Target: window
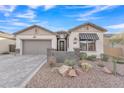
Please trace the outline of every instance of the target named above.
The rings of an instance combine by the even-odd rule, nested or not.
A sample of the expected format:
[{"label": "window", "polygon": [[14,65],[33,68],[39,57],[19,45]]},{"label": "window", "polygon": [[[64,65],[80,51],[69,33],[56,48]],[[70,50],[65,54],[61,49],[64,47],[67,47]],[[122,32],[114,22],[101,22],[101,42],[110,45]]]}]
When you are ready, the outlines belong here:
[{"label": "window", "polygon": [[95,46],[95,42],[91,42],[89,43],[88,44],[88,51],[95,51],[96,50]]},{"label": "window", "polygon": [[95,51],[96,49],[96,42],[94,41],[80,41],[80,45],[81,51]]},{"label": "window", "polygon": [[60,51],[64,51],[64,41],[60,41]]},{"label": "window", "polygon": [[80,47],[82,51],[87,51],[87,43],[80,43]]}]

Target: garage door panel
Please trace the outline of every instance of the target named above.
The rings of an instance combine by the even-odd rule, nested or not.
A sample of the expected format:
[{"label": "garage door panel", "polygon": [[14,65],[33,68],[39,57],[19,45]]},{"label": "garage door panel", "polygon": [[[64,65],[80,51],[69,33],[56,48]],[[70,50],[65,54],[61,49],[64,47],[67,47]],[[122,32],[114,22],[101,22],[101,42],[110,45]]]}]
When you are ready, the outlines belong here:
[{"label": "garage door panel", "polygon": [[46,54],[47,52],[47,48],[51,48],[51,40],[23,40],[23,54],[29,54],[33,55],[40,54]]}]

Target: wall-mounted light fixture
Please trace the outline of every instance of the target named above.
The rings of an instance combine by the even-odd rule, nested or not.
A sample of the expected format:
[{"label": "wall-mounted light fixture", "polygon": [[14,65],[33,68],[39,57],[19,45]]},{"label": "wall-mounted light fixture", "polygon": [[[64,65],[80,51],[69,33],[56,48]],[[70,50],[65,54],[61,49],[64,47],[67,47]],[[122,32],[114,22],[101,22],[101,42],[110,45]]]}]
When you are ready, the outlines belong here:
[{"label": "wall-mounted light fixture", "polygon": [[77,44],[77,40],[78,40],[75,36],[73,43],[73,44]]}]

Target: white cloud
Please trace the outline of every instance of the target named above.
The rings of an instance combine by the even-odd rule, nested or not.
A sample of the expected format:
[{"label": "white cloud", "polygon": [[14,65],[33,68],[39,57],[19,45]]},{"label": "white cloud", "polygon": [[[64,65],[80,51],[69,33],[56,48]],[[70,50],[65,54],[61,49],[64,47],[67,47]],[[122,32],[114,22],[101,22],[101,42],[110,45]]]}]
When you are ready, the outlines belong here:
[{"label": "white cloud", "polygon": [[16,5],[0,5],[0,10],[4,15],[5,16],[7,17],[10,16],[11,13],[16,9]]},{"label": "white cloud", "polygon": [[[6,25],[13,26],[15,27],[16,26],[29,26],[29,24],[25,22],[23,22],[18,19],[11,19],[11,21],[9,20],[0,20],[0,23],[6,23]],[[4,27],[7,28],[6,26]]]},{"label": "white cloud", "polygon": [[11,24],[15,26],[29,26],[29,24],[22,22],[12,22]]},{"label": "white cloud", "polygon": [[96,5],[82,5],[84,6],[80,5],[75,6],[73,5],[69,5],[64,7],[67,9],[83,9],[88,8],[92,8]]},{"label": "white cloud", "polygon": [[[104,6],[106,5],[102,6],[104,5],[98,6],[99,5],[95,6],[79,6],[80,9],[81,7],[84,8],[93,8],[87,11],[82,13],[76,14],[72,15],[74,14],[68,15],[65,16],[71,17],[75,17],[77,21],[85,21],[99,19],[103,17],[97,17],[92,15],[106,10],[108,10],[113,9],[119,6]],[[77,5],[77,7],[78,7],[78,6]]]},{"label": "white cloud", "polygon": [[56,7],[56,5],[29,5],[27,6],[31,9],[36,9],[40,7],[44,9],[46,11]]},{"label": "white cloud", "polygon": [[97,17],[89,16],[87,17],[80,17],[76,19],[79,21],[86,21],[99,19],[102,17]]},{"label": "white cloud", "polygon": [[44,10],[46,11],[56,7],[56,5],[43,5]]},{"label": "white cloud", "polygon": [[116,6],[94,6],[94,9],[91,10],[86,12],[87,13],[84,13],[80,14],[80,17],[89,16],[99,12],[111,9],[118,7]]},{"label": "white cloud", "polygon": [[42,5],[28,5],[28,7],[32,9],[36,9]]},{"label": "white cloud", "polygon": [[[17,30],[18,27],[8,26],[7,28],[6,26],[0,26],[1,31],[8,32],[10,33]],[[10,31],[12,31],[10,32]]]},{"label": "white cloud", "polygon": [[124,23],[120,24],[118,24],[106,26],[107,28],[116,29],[124,29]]},{"label": "white cloud", "polygon": [[16,14],[16,17],[20,18],[24,18],[29,19],[31,20],[35,18],[36,16],[35,12],[32,10],[28,10],[24,13],[20,13]]}]

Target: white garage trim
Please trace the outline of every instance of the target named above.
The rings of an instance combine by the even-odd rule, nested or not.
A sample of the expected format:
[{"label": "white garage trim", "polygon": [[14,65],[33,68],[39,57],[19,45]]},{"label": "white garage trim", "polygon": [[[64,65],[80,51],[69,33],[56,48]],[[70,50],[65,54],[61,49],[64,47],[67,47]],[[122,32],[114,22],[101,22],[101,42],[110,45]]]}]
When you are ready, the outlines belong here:
[{"label": "white garage trim", "polygon": [[37,36],[34,38],[33,39],[33,35],[19,35],[15,38],[17,38],[16,41],[16,49],[20,49],[20,53],[22,56],[22,47],[23,49],[22,41],[26,39],[33,40],[51,40],[51,47],[54,49],[56,49],[57,45],[57,40],[55,35],[41,35]]}]

